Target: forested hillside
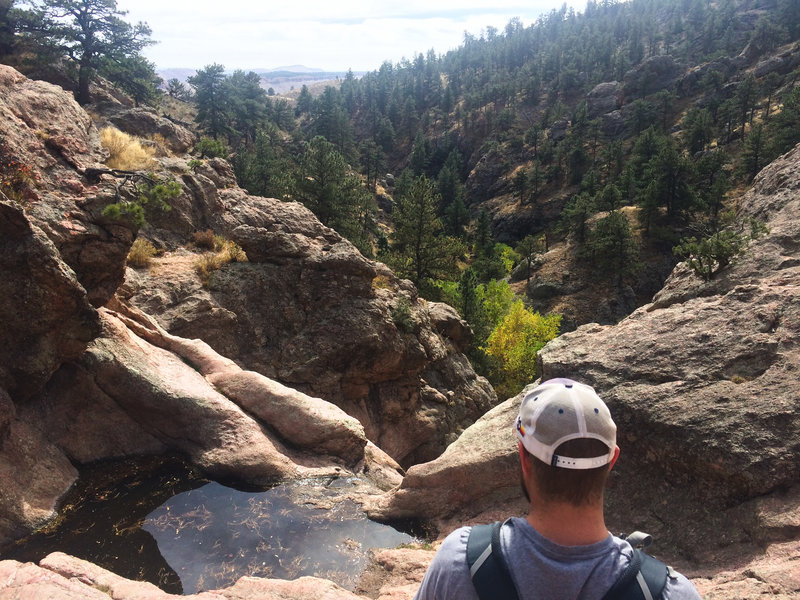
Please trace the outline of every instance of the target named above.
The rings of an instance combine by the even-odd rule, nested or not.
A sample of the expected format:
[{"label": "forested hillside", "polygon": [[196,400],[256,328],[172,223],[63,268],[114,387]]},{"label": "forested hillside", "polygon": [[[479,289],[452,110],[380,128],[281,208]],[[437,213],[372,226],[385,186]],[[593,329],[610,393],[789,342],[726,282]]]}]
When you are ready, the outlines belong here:
[{"label": "forested hillside", "polygon": [[[532,375],[531,357],[558,329],[558,316],[543,317],[532,311],[564,313],[562,330],[590,320],[613,322],[652,298],[677,260],[688,257],[700,277],[711,278],[741,251],[760,225],[736,219],[735,200],[761,168],[800,140],[800,93],[796,88],[800,55],[800,7],[792,1],[638,1],[589,3],[582,14],[565,8],[543,16],[528,28],[514,19],[501,31],[489,28],[478,38],[467,34],[461,47],[441,57],[430,51],[398,64],[388,63],[359,79],[350,76],[315,99],[303,89],[295,107],[299,132],[262,137],[234,159],[241,182],[253,192],[301,199],[366,252],[371,251],[415,282],[425,296],[454,304],[476,330],[473,358],[507,392]],[[370,199],[353,194],[331,195],[306,189],[324,180],[320,153],[338,156],[341,190],[347,189],[347,164],[356,169],[381,208],[376,212]],[[301,167],[294,182],[275,176],[290,171],[283,160]],[[513,312],[511,289],[526,300]],[[510,289],[502,282],[516,265],[513,282]]]},{"label": "forested hillside", "polygon": [[[352,73],[316,97],[305,86],[294,100],[264,91],[259,75],[210,64],[190,78],[188,86],[172,79],[156,91],[153,67],[138,53],[150,40],[146,25],[127,26],[111,13],[106,45],[82,38],[79,30],[58,29],[47,7],[67,3],[48,0],[32,3],[1,3],[0,59],[35,75],[53,78],[53,56],[64,56],[59,78],[72,81],[81,103],[90,100],[86,81],[100,74],[115,81],[139,102],[158,105],[163,112],[174,116],[181,101],[205,137],[196,146],[198,158],[229,157],[240,184],[253,194],[300,201],[369,256],[376,257],[413,282],[425,298],[451,302],[476,332],[470,357],[504,395],[534,377],[534,355],[547,340],[586,321],[614,322],[651,298],[678,259],[687,259],[699,278],[713,278],[764,229],[756,222],[737,218],[736,200],[761,168],[800,141],[800,5],[794,0],[634,0],[630,2],[589,2],[584,11],[554,10],[527,27],[515,18],[501,31],[488,27],[478,38],[467,33],[460,48],[438,56],[433,50],[397,64],[387,63],[358,79]],[[403,324],[407,307],[397,307],[396,322]]]}]

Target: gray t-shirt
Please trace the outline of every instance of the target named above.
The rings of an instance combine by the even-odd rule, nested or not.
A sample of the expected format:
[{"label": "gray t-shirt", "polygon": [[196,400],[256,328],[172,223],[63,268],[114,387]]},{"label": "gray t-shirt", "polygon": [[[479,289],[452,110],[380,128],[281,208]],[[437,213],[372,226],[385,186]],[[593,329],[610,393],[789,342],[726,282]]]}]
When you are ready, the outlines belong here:
[{"label": "gray t-shirt", "polygon": [[[501,548],[522,600],[601,600],[603,596],[623,572],[630,561],[633,550],[627,542],[610,534],[605,540],[586,546],[561,546],[542,536],[524,518],[511,518],[501,528]],[[450,534],[445,540],[433,560],[416,595],[414,600],[479,600],[472,583],[466,559],[466,546],[471,527],[462,527]],[[669,576],[663,595],[664,600],[700,600],[699,595],[692,584],[682,575]]]}]

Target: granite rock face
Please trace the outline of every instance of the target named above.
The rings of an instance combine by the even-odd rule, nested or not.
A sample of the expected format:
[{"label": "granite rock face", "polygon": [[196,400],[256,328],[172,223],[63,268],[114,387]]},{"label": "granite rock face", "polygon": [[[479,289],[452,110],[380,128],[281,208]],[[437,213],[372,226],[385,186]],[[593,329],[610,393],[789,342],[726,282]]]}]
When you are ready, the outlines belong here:
[{"label": "granite rock face", "polygon": [[589,118],[594,118],[612,112],[620,107],[619,94],[621,86],[617,81],[598,83],[587,95],[587,108]]},{"label": "granite rock face", "polygon": [[671,55],[656,55],[646,59],[638,66],[625,74],[623,82],[623,92],[625,96],[634,96],[643,97],[661,90],[673,87],[684,73],[684,69]]},{"label": "granite rock face", "polygon": [[104,168],[103,162],[109,153],[101,146],[99,134],[90,117],[63,88],[45,82],[29,80],[10,67],[0,65],[0,135],[14,158],[31,170],[31,182],[22,199],[29,219],[44,232],[57,248],[62,260],[70,266],[94,306],[102,306],[112,295],[124,278],[124,262],[136,233],[135,228],[121,221],[113,221],[101,216],[105,206],[116,201],[117,182],[108,177],[91,181],[84,177],[87,168]]},{"label": "granite rock face", "polygon": [[0,200],[0,266],[3,276],[0,286],[0,321],[3,325],[3,343],[0,347],[0,385],[15,399],[23,400],[42,387],[62,362],[80,355],[100,329],[96,312],[89,303],[86,292],[77,280],[74,273],[64,262],[52,242],[33,224],[19,205]]},{"label": "granite rock face", "polygon": [[[216,230],[237,242],[246,251],[249,262],[231,264],[213,274],[206,288],[192,271],[178,268],[181,256],[165,257],[149,272],[132,273],[120,293],[125,299],[157,319],[164,328],[180,337],[205,339],[213,348],[248,368],[310,395],[321,397],[337,405],[362,422],[368,438],[404,465],[434,458],[462,430],[497,402],[488,381],[476,375],[461,351],[469,335],[468,328],[455,312],[419,299],[411,283],[399,279],[385,266],[367,259],[337,233],[323,225],[301,204],[248,196],[240,188],[231,187],[218,191],[223,208]],[[409,309],[408,323],[399,325],[397,315],[404,305]],[[169,278],[158,274],[161,269],[174,273]]]},{"label": "granite rock face", "polygon": [[327,580],[310,577],[303,577],[293,581],[244,577],[228,588],[188,595],[175,595],[164,592],[151,583],[128,580],[86,561],[61,553],[53,553],[42,560],[40,565],[7,560],[0,562],[0,598],[11,598],[22,600],[48,598],[54,600],[102,600],[110,597],[120,600],[175,600],[179,599],[198,600],[356,600],[364,598],[347,591]]},{"label": "granite rock face", "polygon": [[800,154],[798,148],[764,169],[740,204],[739,216],[765,222],[770,233],[752,242],[740,258],[707,283],[680,264],[650,305],[641,308],[615,327],[585,326],[552,342],[541,355],[541,373],[546,379],[574,372],[597,387],[617,410],[624,441],[646,450],[646,457],[677,482],[702,481],[697,493],[729,500],[760,495],[795,484],[800,478],[800,417],[794,389],[798,381],[800,326],[800,309],[797,302],[800,282],[800,198],[797,194]]}]

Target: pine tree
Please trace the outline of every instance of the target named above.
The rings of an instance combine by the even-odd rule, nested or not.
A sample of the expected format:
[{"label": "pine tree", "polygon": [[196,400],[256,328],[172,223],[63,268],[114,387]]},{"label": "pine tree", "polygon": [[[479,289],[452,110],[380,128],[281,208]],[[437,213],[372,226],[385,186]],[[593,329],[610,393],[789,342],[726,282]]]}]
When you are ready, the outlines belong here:
[{"label": "pine tree", "polygon": [[228,108],[233,120],[233,125],[237,133],[242,137],[245,144],[250,144],[255,140],[256,132],[265,122],[267,111],[267,94],[261,86],[261,77],[253,71],[246,73],[241,70],[237,70],[225,81],[225,91],[228,101]]},{"label": "pine tree", "polygon": [[421,132],[420,130],[416,136],[414,142],[410,159],[409,167],[415,176],[425,175],[428,164],[428,155],[427,142]]},{"label": "pine tree", "polygon": [[743,150],[739,158],[738,170],[741,175],[745,177],[748,182],[752,181],[761,169],[766,164],[765,157],[766,138],[764,128],[761,123],[756,123],[750,129],[744,140],[744,145]]},{"label": "pine tree", "polygon": [[544,251],[543,236],[538,236],[528,235],[519,242],[515,250],[520,255],[521,261],[526,265],[526,283],[529,283],[536,257]]},{"label": "pine tree", "polygon": [[300,167],[294,177],[294,197],[311,210],[324,225],[331,227],[349,239],[353,231],[360,228],[352,226],[357,220],[360,208],[363,187],[359,178],[350,172],[344,158],[331,143],[321,136],[317,136],[306,145],[300,161]]},{"label": "pine tree", "polygon": [[586,254],[598,274],[612,276],[619,287],[626,278],[633,275],[640,269],[638,248],[633,237],[628,220],[621,211],[611,211],[606,217],[598,221],[587,243]]},{"label": "pine tree", "polygon": [[176,78],[170,78],[167,82],[166,92],[168,96],[181,100],[186,99],[188,94],[188,90],[185,84]]},{"label": "pine tree", "polygon": [[101,67],[101,71],[106,78],[130,95],[137,107],[144,103],[153,104],[161,93],[158,88],[163,81],[156,73],[154,63],[137,54],[118,58],[114,60],[103,59]]},{"label": "pine tree", "polygon": [[231,130],[229,125],[231,118],[229,90],[225,86],[226,77],[223,65],[214,63],[198,71],[188,78],[188,83],[194,87],[195,91],[194,95],[198,110],[195,120],[200,125],[215,139]]},{"label": "pine tree", "polygon": [[116,0],[32,0],[25,20],[28,25],[22,32],[24,36],[30,37],[43,46],[53,48],[77,64],[78,74],[77,100],[81,105],[91,102],[89,87],[92,80],[104,64],[122,68],[126,60],[138,56],[142,49],[153,42],[150,37],[151,31],[148,25],[142,22],[131,25],[122,19],[128,12],[118,10]]},{"label": "pine tree", "polygon": [[374,140],[370,139],[363,142],[360,147],[360,161],[363,173],[366,177],[366,185],[375,193],[378,177],[381,171],[385,166],[385,156],[380,147],[376,144]]},{"label": "pine tree", "polygon": [[0,0],[0,61],[4,57],[11,54],[14,47],[14,35],[15,23],[11,13],[11,8],[13,4],[14,0]]},{"label": "pine tree", "polygon": [[302,87],[296,102],[296,116],[298,116],[311,113],[314,101],[308,88],[305,84]]},{"label": "pine tree", "polygon": [[273,198],[284,199],[288,194],[291,186],[289,174],[291,166],[282,147],[282,136],[276,125],[269,123],[257,131],[254,142],[250,147],[240,149],[233,158],[232,161],[238,183],[252,195]]},{"label": "pine tree", "polygon": [[460,243],[453,238],[443,235],[443,226],[437,215],[439,200],[435,193],[433,184],[424,176],[419,176],[412,182],[408,191],[398,198],[392,216],[396,227],[392,238],[395,255],[395,266],[403,276],[407,277],[424,292],[429,280],[453,278],[458,271],[457,266],[457,258],[463,251]]},{"label": "pine tree", "polygon": [[595,207],[591,197],[584,192],[573,197],[567,205],[562,214],[561,228],[569,231],[573,233],[577,244],[582,245],[586,240],[588,236],[588,227],[587,223],[589,218],[595,211]]}]

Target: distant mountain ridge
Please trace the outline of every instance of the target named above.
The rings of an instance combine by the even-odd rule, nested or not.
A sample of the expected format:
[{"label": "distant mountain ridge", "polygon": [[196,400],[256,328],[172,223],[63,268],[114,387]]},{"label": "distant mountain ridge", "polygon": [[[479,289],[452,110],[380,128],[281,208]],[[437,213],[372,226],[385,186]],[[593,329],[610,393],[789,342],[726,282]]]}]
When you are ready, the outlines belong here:
[{"label": "distant mountain ridge", "polygon": [[283,66],[270,69],[253,69],[254,71],[259,73],[264,72],[281,72],[304,73],[321,73],[325,72],[323,69],[308,67],[304,65],[293,65],[289,66]]}]

